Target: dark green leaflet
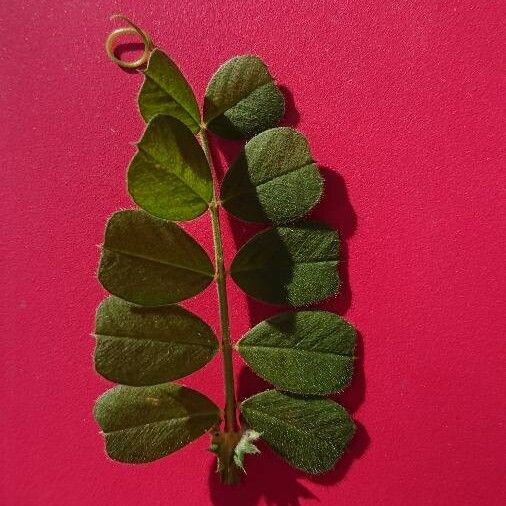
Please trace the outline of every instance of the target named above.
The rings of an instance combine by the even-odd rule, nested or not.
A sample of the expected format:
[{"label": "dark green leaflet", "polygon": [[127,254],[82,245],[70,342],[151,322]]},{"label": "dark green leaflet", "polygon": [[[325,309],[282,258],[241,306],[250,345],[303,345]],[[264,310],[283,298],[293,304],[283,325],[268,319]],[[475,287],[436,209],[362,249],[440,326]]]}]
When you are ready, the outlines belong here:
[{"label": "dark green leaflet", "polygon": [[284,113],[284,97],[275,84],[266,66],[258,57],[249,55],[235,57],[223,64],[213,76],[207,87],[204,103],[204,121],[209,129],[214,133],[227,138],[248,138],[276,125]]},{"label": "dark green leaflet", "polygon": [[105,436],[107,454],[113,459],[129,463],[140,463],[153,461],[178,450],[203,434],[219,421],[219,409],[211,400],[194,390],[175,384],[166,384],[147,387],[118,386],[106,392],[97,400],[93,414]]},{"label": "dark green leaflet", "polygon": [[303,398],[273,390],[269,390],[256,395],[242,402],[241,411],[248,425],[261,434],[263,439],[292,465],[309,473],[316,474],[330,470],[342,455],[345,448],[353,436],[355,429],[354,423],[344,408],[335,402],[327,399],[311,398]]},{"label": "dark green leaflet", "polygon": [[307,142],[303,135],[290,128],[280,127],[265,131],[251,139],[226,174],[221,187],[221,199],[225,208],[232,214],[247,221],[267,223],[271,222],[280,223],[291,221],[304,215],[318,202],[323,190],[323,180],[311,156]]},{"label": "dark green leaflet", "polygon": [[130,302],[146,306],[160,306],[180,301],[197,294],[210,284],[214,275],[214,269],[207,255],[200,245],[176,224],[153,217],[141,211],[128,210],[115,213],[110,219],[107,225],[98,275],[100,281],[109,292]]},{"label": "dark green leaflet", "polygon": [[337,270],[339,242],[337,233],[324,225],[313,222],[302,222],[291,225],[273,228],[256,235],[240,249],[231,266],[231,274],[235,282],[249,295],[260,300],[275,304],[289,304],[293,306],[300,306],[320,301],[336,293],[340,284]]},{"label": "dark green leaflet", "polygon": [[218,341],[209,326],[190,312],[176,305],[153,308],[135,306],[115,297],[109,297],[103,301],[97,312],[95,335],[97,342],[94,358],[96,371],[108,379],[121,384],[136,386],[153,385],[181,378],[199,369],[212,359],[218,348]]},{"label": "dark green leaflet", "polygon": [[302,394],[325,395],[342,390],[350,382],[353,370],[355,339],[355,331],[353,327],[334,313],[323,311],[300,311],[283,313],[260,323],[249,331],[236,345],[240,354],[254,371],[279,389]]},{"label": "dark green leaflet", "polygon": [[139,109],[145,121],[149,121],[158,114],[165,114],[176,118],[187,126],[194,134],[200,130],[200,111],[191,87],[175,63],[160,49],[156,49],[151,53],[144,77],[144,82],[138,97]]}]

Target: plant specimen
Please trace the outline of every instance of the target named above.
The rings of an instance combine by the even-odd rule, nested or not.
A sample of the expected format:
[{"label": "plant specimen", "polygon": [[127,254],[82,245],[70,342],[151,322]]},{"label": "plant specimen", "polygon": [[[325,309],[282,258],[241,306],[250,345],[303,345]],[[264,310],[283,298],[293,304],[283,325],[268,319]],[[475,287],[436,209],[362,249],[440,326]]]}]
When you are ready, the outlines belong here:
[{"label": "plant specimen", "polygon": [[[284,113],[284,98],[263,61],[252,55],[234,57],[219,68],[207,87],[202,114],[188,82],[174,62],[153,44],[146,33],[132,25],[112,33],[107,46],[111,56],[113,36],[134,31],[145,41],[145,53],[139,61],[129,64],[115,58],[116,63],[135,67],[148,62],[137,104],[146,126],[128,169],[128,191],[139,208],[115,212],[107,223],[98,273],[99,282],[112,294],[97,309],[95,367],[98,373],[119,385],[99,396],[93,413],[105,437],[107,454],[115,460],[130,463],[144,463],[166,456],[208,432],[211,436],[211,451],[217,455],[219,473],[225,483],[237,483],[244,465],[244,455],[258,453],[255,441],[262,439],[294,467],[317,474],[333,468],[354,433],[354,423],[343,407],[324,396],[344,390],[352,378],[356,330],[336,314],[321,310],[291,309],[253,326],[233,347],[230,334],[226,279],[229,275],[248,296],[267,303],[295,308],[315,303],[337,293],[340,283],[338,273],[339,238],[337,232],[322,224],[302,219],[322,197],[323,181],[304,135],[289,127],[275,127]],[[174,382],[205,366],[219,350],[222,356],[226,405],[221,409],[201,393]],[[255,235],[239,251],[229,267],[224,264],[220,215],[225,211],[244,221],[269,224],[270,228]],[[208,142],[208,131],[228,139],[249,139],[225,175],[220,188],[213,179],[213,162]],[[177,303],[197,295],[213,282],[217,287],[220,322],[219,339],[206,323]],[[274,387],[237,403],[232,361],[234,348],[248,366]],[[207,212],[211,220],[215,257],[213,263],[201,246],[176,223],[194,219]]]}]

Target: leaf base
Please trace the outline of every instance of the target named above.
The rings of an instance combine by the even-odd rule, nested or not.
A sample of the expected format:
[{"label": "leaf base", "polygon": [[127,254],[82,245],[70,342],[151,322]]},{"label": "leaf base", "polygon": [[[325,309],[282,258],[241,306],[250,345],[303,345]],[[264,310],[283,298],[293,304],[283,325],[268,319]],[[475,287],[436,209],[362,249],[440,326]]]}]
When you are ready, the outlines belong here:
[{"label": "leaf base", "polygon": [[236,464],[234,461],[234,452],[237,445],[241,438],[241,433],[237,432],[215,432],[212,437],[211,442],[210,451],[216,454],[217,458],[217,472],[219,472],[221,480],[223,484],[232,485],[238,484],[241,480],[242,471]]}]

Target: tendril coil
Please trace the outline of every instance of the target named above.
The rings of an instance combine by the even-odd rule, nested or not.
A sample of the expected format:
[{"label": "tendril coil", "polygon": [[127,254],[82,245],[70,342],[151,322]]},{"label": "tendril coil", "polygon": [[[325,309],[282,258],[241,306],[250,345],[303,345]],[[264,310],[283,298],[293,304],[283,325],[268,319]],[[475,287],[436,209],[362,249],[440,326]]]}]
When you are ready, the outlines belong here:
[{"label": "tendril coil", "polygon": [[[108,35],[105,46],[106,51],[110,59],[120,67],[128,69],[137,69],[144,66],[147,62],[152,51],[154,50],[155,46],[149,34],[140,28],[128,18],[120,14],[112,15],[111,19],[119,19],[127,23],[129,26],[117,28]],[[133,34],[139,35],[144,45],[144,50],[142,55],[137,59],[133,61],[126,61],[119,58],[114,54],[114,43],[117,38],[127,35],[131,35]]]}]

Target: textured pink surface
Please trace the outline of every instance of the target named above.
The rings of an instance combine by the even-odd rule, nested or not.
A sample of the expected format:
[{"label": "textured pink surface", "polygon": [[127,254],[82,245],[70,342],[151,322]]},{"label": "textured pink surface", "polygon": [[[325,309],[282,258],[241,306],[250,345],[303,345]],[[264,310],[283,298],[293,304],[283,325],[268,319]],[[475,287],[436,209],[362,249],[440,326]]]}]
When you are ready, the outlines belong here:
[{"label": "textured pink surface", "polygon": [[[2,227],[2,301],[0,502],[5,505],[307,505],[505,505],[505,273],[504,89],[501,81],[504,70],[504,2],[440,1],[227,1],[89,2],[40,0],[2,4]],[[113,25],[107,17],[118,10],[129,15],[181,64],[201,100],[208,79],[219,64],[235,54],[254,52],[265,59],[290,99],[288,122],[307,134],[316,160],[326,168],[327,195],[314,214],[342,231],[348,257],[342,269],[348,281],[343,294],[323,306],[342,313],[360,329],[358,370],[352,388],[340,399],[354,414],[360,428],[344,460],[334,472],[312,480],[290,469],[266,448],[262,457],[249,459],[247,483],[235,490],[224,490],[217,484],[205,437],[171,457],[146,466],[131,467],[107,461],[91,412],[94,399],[110,385],[91,370],[93,310],[104,295],[94,276],[106,217],[117,208],[132,206],[125,190],[125,170],[143,126],[134,104],[141,77],[121,71],[106,59],[102,43]],[[234,339],[273,310],[250,302],[230,283]],[[183,381],[222,403],[220,359],[216,358],[202,372]],[[225,220],[227,262],[253,230],[237,222]],[[212,325],[217,323],[215,296],[212,287],[188,304]],[[211,244],[207,216],[187,225],[189,230],[209,248]],[[238,373],[241,395],[261,388],[261,384],[244,371]],[[228,157],[235,147],[221,145]]]}]

